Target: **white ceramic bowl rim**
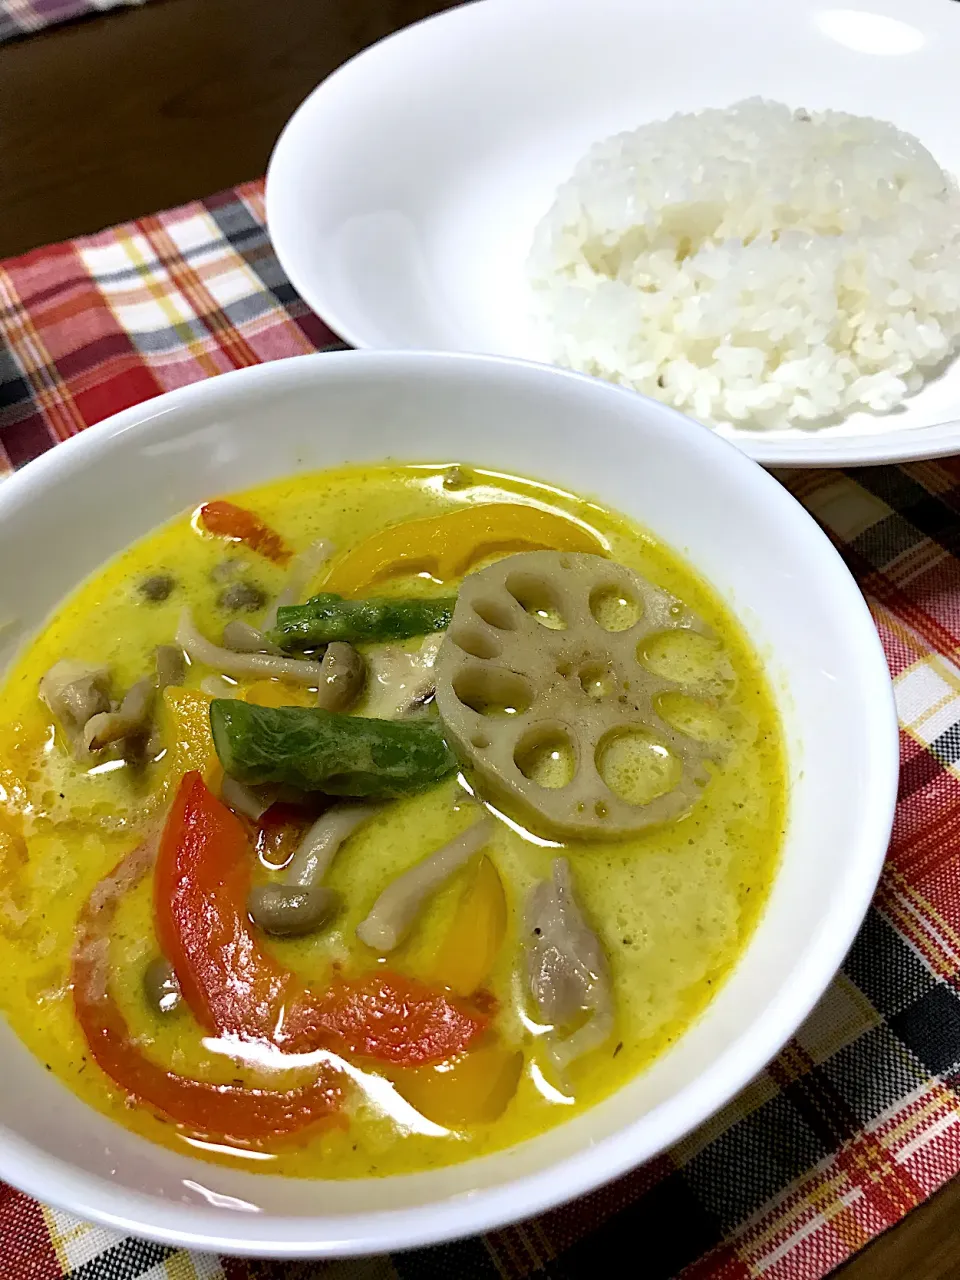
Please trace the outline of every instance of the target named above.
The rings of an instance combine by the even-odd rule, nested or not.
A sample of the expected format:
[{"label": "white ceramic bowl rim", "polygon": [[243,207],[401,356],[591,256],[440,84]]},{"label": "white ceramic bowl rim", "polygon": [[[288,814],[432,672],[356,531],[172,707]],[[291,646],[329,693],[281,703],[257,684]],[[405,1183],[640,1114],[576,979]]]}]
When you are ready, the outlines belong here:
[{"label": "white ceramic bowl rim", "polygon": [[860,816],[859,836],[843,891],[824,903],[822,925],[800,968],[745,1036],[730,1044],[696,1081],[626,1127],[559,1165],[426,1208],[372,1211],[348,1216],[270,1218],[236,1215],[236,1230],[224,1230],[224,1218],[197,1206],[168,1203],[91,1176],[0,1128],[0,1176],[32,1195],[96,1222],[166,1243],[224,1253],[281,1257],[331,1256],[403,1249],[480,1232],[529,1216],[594,1189],[672,1144],[717,1110],[765,1066],[815,1005],[845,956],[866,911],[880,871],[892,823],[898,765],[896,720],[885,659],[868,610],[833,545],[780,484],[730,445],[674,412],[618,388],[573,374],[504,358],[440,353],[347,352],[279,361],[224,375],[128,409],[60,445],[0,485],[0,533],[14,509],[41,502],[48,484],[96,463],[134,434],[163,430],[163,418],[203,405],[212,417],[235,401],[259,394],[265,399],[298,379],[318,382],[353,369],[362,378],[402,371],[421,378],[474,373],[533,389],[548,379],[587,401],[629,401],[639,414],[643,405],[716,468],[719,484],[728,472],[749,480],[779,526],[802,544],[809,568],[842,611],[845,633],[859,654],[859,681],[874,695],[866,700],[862,730],[863,770],[873,802]]}]

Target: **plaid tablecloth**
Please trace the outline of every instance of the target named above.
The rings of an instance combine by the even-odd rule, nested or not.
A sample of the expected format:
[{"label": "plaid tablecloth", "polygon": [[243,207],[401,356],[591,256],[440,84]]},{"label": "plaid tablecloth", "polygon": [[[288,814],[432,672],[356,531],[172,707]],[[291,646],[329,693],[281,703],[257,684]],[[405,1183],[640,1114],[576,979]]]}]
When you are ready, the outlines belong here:
[{"label": "plaid tablecloth", "polygon": [[[826,1274],[960,1171],[960,480],[960,458],[899,467],[785,474],[782,478],[833,537],[868,597],[895,680],[900,717],[903,770],[896,826],[883,881],[868,919],[843,968],[817,1010],[775,1061],[724,1111],[672,1151],[603,1191],[520,1226],[432,1250],[325,1266],[238,1262],[173,1251],[91,1227],[0,1186],[0,1275],[6,1280],[74,1280],[301,1279],[320,1274],[341,1280],[411,1280],[542,1277],[569,1280],[621,1269],[630,1257],[645,1280],[748,1280],[813,1280]],[[335,346],[336,338],[298,297],[280,269],[265,232],[262,185],[254,182],[198,203],[0,263],[0,470],[17,467],[99,418],[169,389],[243,365]]]},{"label": "plaid tablecloth", "polygon": [[143,4],[146,0],[0,0],[0,42],[31,33],[61,22],[118,7]]}]

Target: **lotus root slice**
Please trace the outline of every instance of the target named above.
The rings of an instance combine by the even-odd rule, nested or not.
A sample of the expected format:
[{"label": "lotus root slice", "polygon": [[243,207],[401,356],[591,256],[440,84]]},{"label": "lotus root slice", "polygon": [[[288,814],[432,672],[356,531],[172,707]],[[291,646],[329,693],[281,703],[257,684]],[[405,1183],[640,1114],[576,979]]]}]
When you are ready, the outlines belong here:
[{"label": "lotus root slice", "polygon": [[[718,755],[720,747],[672,728],[657,711],[659,697],[672,690],[699,698],[728,688],[733,672],[706,625],[678,599],[624,566],[600,556],[539,550],[511,556],[465,578],[437,660],[436,702],[451,746],[471,769],[483,793],[539,832],[557,838],[621,837],[682,816],[696,802],[710,776],[704,762]],[[624,738],[637,738],[665,764],[660,790],[641,801],[610,785],[609,761]],[[720,655],[713,673],[651,670],[649,643],[678,630],[698,635]],[[565,762],[554,777],[532,776],[528,763],[539,751]]]}]

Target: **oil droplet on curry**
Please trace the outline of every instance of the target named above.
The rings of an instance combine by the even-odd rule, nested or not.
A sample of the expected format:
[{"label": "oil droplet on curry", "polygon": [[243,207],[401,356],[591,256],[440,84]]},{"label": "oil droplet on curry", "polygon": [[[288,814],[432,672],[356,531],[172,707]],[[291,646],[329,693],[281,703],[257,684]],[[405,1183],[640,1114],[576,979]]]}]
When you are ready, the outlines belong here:
[{"label": "oil droplet on curry", "polygon": [[700,1014],[744,950],[775,873],[784,830],[785,776],[781,729],[759,660],[710,588],[644,530],[593,503],[529,481],[458,466],[378,466],[305,475],[209,502],[135,544],[77,590],[21,655],[4,680],[0,742],[0,1002],[11,1024],[37,1057],[92,1106],[164,1146],[273,1173],[322,1178],[401,1174],[478,1156],[533,1136],[606,1097],[666,1051]]}]

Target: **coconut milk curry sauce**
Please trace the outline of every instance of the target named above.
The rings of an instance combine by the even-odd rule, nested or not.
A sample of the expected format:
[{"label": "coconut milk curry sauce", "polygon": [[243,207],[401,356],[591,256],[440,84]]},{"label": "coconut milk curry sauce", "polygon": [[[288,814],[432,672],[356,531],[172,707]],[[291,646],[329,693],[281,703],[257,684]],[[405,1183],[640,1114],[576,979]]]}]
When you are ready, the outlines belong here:
[{"label": "coconut milk curry sauce", "polygon": [[596,1103],[646,1067],[696,1019],[743,951],[774,876],[784,828],[785,784],[781,729],[759,661],[708,585],[643,529],[592,503],[529,481],[456,467],[382,466],[304,475],[208,503],[134,545],[82,586],[27,647],[5,679],[0,751],[0,1000],[11,1024],[37,1057],[92,1106],[163,1145],[272,1172],[324,1178],[404,1173],[461,1160],[521,1141]]}]

